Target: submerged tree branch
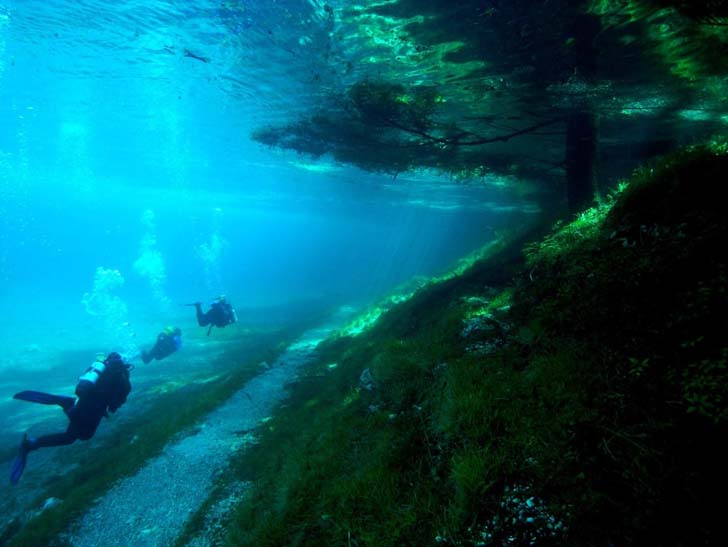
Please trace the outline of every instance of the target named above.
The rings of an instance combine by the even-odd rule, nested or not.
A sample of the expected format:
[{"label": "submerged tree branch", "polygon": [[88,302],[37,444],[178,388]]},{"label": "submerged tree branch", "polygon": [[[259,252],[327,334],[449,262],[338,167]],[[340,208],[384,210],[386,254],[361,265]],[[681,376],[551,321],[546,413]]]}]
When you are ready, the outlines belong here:
[{"label": "submerged tree branch", "polygon": [[[481,138],[469,141],[462,141],[457,138],[445,138],[437,137],[426,132],[405,126],[391,119],[386,119],[385,122],[392,127],[411,134],[416,135],[438,144],[457,146],[475,146],[497,142],[505,142],[516,137],[533,132],[544,127],[565,121],[565,117],[558,117],[506,134],[493,137]],[[459,136],[466,134],[462,133]]]}]

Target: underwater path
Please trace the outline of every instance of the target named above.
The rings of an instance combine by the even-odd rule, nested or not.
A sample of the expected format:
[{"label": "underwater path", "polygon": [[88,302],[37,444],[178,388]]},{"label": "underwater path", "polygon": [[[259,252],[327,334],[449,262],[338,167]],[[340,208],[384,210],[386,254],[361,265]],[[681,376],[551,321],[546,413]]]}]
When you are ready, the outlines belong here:
[{"label": "underwater path", "polygon": [[[285,386],[296,379],[300,367],[309,361],[318,343],[330,335],[340,323],[334,322],[332,317],[332,322],[306,332],[295,342],[264,372],[247,382],[244,387],[206,417],[203,422],[181,433],[182,438],[169,443],[161,454],[151,459],[134,475],[120,480],[63,534],[63,539],[75,547],[90,546],[171,546],[184,529],[186,523],[200,508],[207,499],[219,475],[224,472],[230,457],[247,444],[255,441],[254,435],[246,432],[258,426],[287,396]],[[235,496],[242,494],[246,488],[246,483],[237,483]],[[190,544],[203,545],[208,543],[197,538]]]}]

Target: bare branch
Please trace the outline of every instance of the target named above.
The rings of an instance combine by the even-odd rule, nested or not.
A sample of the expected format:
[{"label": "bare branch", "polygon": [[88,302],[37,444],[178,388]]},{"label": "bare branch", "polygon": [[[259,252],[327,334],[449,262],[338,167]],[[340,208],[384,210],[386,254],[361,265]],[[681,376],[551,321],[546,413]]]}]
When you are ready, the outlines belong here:
[{"label": "bare branch", "polygon": [[[389,119],[383,120],[390,126],[405,132],[425,138],[429,141],[445,145],[462,146],[475,146],[497,142],[505,142],[516,137],[533,132],[544,127],[565,121],[564,117],[555,118],[506,134],[493,137],[481,138],[470,141],[460,141],[459,138],[444,138],[436,137],[423,131],[401,125],[393,120]],[[458,137],[464,135],[462,132]]]}]

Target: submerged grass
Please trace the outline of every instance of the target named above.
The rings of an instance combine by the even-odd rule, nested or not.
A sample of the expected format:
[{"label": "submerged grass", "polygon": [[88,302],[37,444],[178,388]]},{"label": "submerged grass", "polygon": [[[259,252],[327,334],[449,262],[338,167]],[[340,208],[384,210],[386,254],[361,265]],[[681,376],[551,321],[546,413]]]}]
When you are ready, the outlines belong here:
[{"label": "submerged grass", "polygon": [[260,372],[259,362],[273,360],[306,326],[296,326],[260,334],[256,339],[225,351],[218,362],[210,367],[219,367],[220,375],[215,380],[190,384],[180,389],[157,395],[148,408],[119,425],[114,434],[105,440],[69,447],[59,457],[70,463],[77,462],[66,475],[49,477],[45,489],[35,505],[42,506],[43,500],[53,497],[63,502],[45,510],[14,532],[7,545],[14,546],[63,545],[62,532],[117,480],[135,473],[150,458],[158,454],[173,437],[195,425],[199,420],[238,390],[248,380]]},{"label": "submerged grass", "polygon": [[431,284],[380,316],[366,333],[332,338],[319,346],[317,359],[291,392],[290,400],[259,432],[259,443],[249,448],[232,467],[231,476],[255,485],[230,520],[228,545],[392,546],[397,545],[716,545],[726,538],[719,525],[722,508],[711,503],[728,477],[720,441],[728,430],[725,319],[728,312],[726,238],[728,227],[721,192],[728,168],[728,157],[719,146],[685,149],[637,172],[612,200],[534,244],[518,239],[454,278]]}]

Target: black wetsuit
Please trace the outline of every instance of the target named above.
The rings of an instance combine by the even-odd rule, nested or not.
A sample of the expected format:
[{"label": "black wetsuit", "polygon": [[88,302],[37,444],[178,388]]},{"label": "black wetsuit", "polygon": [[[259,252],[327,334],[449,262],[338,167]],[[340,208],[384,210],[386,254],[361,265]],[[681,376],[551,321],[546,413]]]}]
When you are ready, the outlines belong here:
[{"label": "black wetsuit", "polygon": [[69,419],[69,424],[66,431],[61,433],[45,435],[32,440],[25,441],[28,452],[44,447],[66,445],[71,444],[77,440],[87,440],[92,438],[102,418],[108,415],[108,411],[114,412],[124,403],[131,389],[128,367],[122,361],[109,363],[94,385],[88,389],[84,390],[76,389],[78,397],[75,403],[63,409]]},{"label": "black wetsuit", "polygon": [[195,303],[196,312],[198,324],[201,326],[206,326],[210,325],[218,327],[223,327],[236,321],[235,320],[232,307],[229,303],[216,301],[212,303],[211,308],[205,313],[202,312],[201,305],[200,303]]},{"label": "black wetsuit", "polygon": [[156,343],[151,350],[142,352],[141,356],[142,360],[145,364],[148,363],[154,359],[160,360],[170,355],[178,350],[181,342],[180,341],[181,331],[177,328],[173,334],[161,333],[158,335]]}]

